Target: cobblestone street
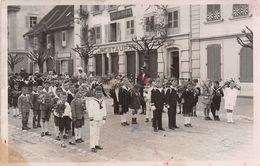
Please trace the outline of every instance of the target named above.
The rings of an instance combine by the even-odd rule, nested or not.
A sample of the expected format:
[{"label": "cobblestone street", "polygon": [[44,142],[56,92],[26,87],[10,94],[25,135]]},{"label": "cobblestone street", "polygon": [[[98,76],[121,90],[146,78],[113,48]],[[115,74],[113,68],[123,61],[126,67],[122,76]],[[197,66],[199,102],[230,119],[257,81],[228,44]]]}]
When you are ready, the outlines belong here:
[{"label": "cobblestone street", "polygon": [[[181,128],[171,131],[167,128],[168,118],[166,113],[163,114],[163,127],[167,130],[156,133],[152,132],[151,122],[145,124],[145,115],[139,115],[137,125],[132,125],[125,127],[120,125],[120,116],[113,114],[113,108],[111,107],[112,99],[107,99],[108,111],[107,121],[101,130],[101,144],[105,149],[95,154],[91,153],[89,147],[89,125],[87,120],[82,132],[84,142],[74,146],[68,145],[66,139],[67,149],[60,146],[61,142],[54,139],[54,128],[53,119],[50,120],[51,122],[49,126],[52,137],[40,137],[41,129],[32,129],[28,131],[21,131],[21,119],[12,117],[11,110],[9,116],[9,147],[23,157],[17,157],[17,155],[9,154],[9,162],[27,161],[34,162],[54,162],[68,161],[72,162],[107,161],[111,162],[118,161],[160,161],[183,160],[233,160],[238,159],[245,160],[249,160],[253,158],[253,100],[245,98],[238,98],[236,110],[234,117],[235,124],[226,124],[226,115],[222,105],[220,117],[221,121],[205,121],[203,117],[202,105],[198,105],[198,117],[192,118],[193,128],[187,128],[183,126],[183,115],[177,114],[177,125]],[[32,115],[29,121],[29,126],[32,127]],[[130,116],[128,118],[130,122]]]}]

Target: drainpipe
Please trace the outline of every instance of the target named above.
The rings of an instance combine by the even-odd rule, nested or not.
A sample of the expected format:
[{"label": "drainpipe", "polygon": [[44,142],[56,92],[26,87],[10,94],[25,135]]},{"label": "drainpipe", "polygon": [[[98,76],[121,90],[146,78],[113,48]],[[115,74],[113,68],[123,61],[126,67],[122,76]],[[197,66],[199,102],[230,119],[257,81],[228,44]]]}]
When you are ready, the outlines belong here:
[{"label": "drainpipe", "polygon": [[189,50],[189,78],[192,79],[192,45],[191,41],[192,33],[192,26],[191,28],[192,24],[192,12],[191,14],[192,9],[191,5],[189,5],[190,9],[190,16],[189,21],[190,19],[190,27],[189,38],[188,36],[189,40],[188,46]]}]

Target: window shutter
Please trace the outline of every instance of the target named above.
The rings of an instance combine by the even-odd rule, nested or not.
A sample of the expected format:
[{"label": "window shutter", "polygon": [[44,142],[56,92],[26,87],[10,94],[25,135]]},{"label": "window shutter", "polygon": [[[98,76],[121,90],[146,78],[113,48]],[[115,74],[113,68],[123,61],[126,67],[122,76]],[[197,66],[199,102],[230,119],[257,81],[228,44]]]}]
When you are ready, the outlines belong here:
[{"label": "window shutter", "polygon": [[60,61],[58,60],[56,60],[56,70],[57,74],[61,74],[60,71]]},{"label": "window shutter", "polygon": [[109,36],[108,29],[108,24],[106,24],[105,27],[105,43],[108,43],[108,34]]},{"label": "window shutter", "polygon": [[73,74],[73,60],[69,60],[68,69],[68,73],[71,77]]},{"label": "window shutter", "polygon": [[25,16],[25,22],[27,29],[29,26],[29,16]]},{"label": "window shutter", "polygon": [[121,41],[121,30],[120,23],[117,23],[117,41]]}]

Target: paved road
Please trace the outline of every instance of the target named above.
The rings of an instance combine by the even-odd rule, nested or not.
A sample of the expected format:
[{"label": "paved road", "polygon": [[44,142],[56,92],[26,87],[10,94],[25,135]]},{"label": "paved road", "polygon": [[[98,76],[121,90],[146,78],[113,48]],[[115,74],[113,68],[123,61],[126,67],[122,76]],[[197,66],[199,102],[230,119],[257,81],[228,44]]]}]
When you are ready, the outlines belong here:
[{"label": "paved road", "polygon": [[[9,157],[10,162],[25,161],[37,162],[50,161],[106,161],[112,162],[115,161],[159,161],[185,160],[229,160],[242,159],[250,160],[253,156],[253,119],[253,103],[252,99],[239,98],[237,103],[236,111],[234,116],[235,124],[227,124],[225,112],[223,109],[220,116],[221,121],[205,121],[203,118],[202,105],[199,104],[198,118],[192,118],[193,128],[185,128],[183,125],[183,119],[182,115],[177,115],[177,123],[180,128],[171,132],[167,127],[167,114],[163,114],[163,125],[167,130],[156,133],[152,132],[151,122],[145,124],[145,115],[139,115],[137,125],[131,125],[126,127],[120,126],[120,116],[113,115],[113,109],[111,106],[112,101],[109,99],[107,100],[108,114],[106,125],[102,128],[101,143],[105,149],[95,154],[91,153],[89,147],[89,125],[87,121],[83,129],[83,138],[86,142],[72,146],[68,145],[67,148],[61,148],[61,142],[54,140],[54,132],[53,123],[50,124],[51,132],[53,136],[49,137],[40,137],[40,129],[33,129],[26,131],[21,131],[21,119],[13,117],[9,114],[9,147],[13,150]],[[31,127],[31,118],[29,124]]]}]

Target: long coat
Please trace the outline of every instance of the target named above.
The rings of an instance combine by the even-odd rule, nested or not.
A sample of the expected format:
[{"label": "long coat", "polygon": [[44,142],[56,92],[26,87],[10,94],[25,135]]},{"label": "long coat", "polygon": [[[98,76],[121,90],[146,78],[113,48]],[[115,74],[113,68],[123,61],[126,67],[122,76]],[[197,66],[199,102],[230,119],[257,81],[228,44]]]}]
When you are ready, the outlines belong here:
[{"label": "long coat", "polygon": [[130,101],[131,97],[130,90],[128,90],[124,87],[120,87],[119,90],[119,95],[118,93],[119,99],[119,106],[120,104],[122,108],[120,109],[122,109],[121,112],[118,112],[122,115],[123,113],[127,113],[129,110]]},{"label": "long coat", "polygon": [[153,89],[151,92],[151,103],[154,103],[154,106],[157,108],[155,109],[162,110],[164,106],[165,101],[166,103],[165,97],[165,93],[163,89],[161,92],[157,89]]},{"label": "long coat", "polygon": [[166,102],[170,107],[170,108],[172,107],[176,107],[177,105],[178,100],[179,102],[179,96],[177,92],[174,88],[171,88],[167,90],[166,93]]}]

